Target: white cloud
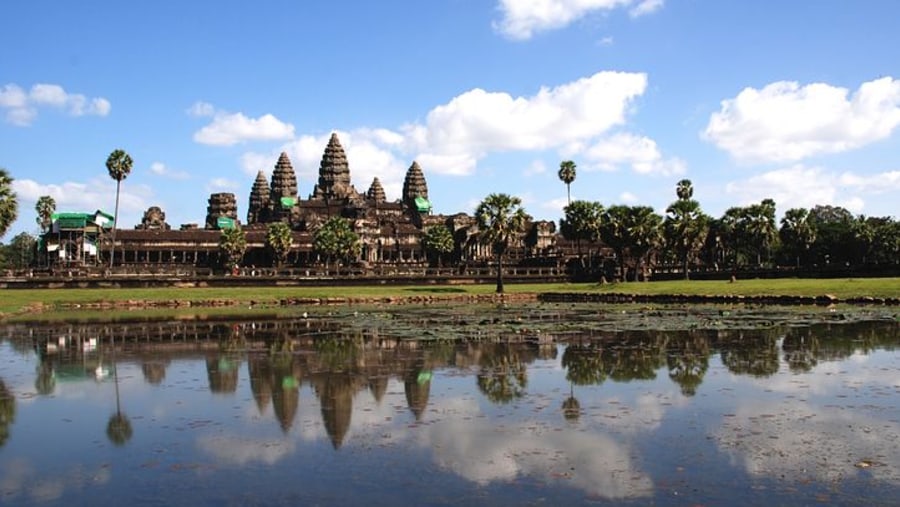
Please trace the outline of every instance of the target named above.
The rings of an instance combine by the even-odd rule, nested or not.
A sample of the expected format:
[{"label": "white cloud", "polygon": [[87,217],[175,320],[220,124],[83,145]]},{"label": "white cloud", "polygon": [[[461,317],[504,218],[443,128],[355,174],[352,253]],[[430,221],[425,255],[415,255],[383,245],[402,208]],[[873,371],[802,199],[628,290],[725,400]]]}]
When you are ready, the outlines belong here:
[{"label": "white cloud", "polygon": [[531,38],[535,33],[562,28],[592,13],[606,13],[621,8],[629,8],[630,17],[638,17],[661,9],[665,0],[501,0],[497,8],[501,13],[501,21],[493,23],[493,28],[512,40],[525,40]]},{"label": "white cloud", "polygon": [[215,113],[215,109],[213,105],[209,103],[201,101],[196,102],[186,111],[188,115],[196,117],[212,117]]},{"label": "white cloud", "polygon": [[[85,182],[68,181],[61,184],[42,184],[32,179],[17,179],[13,181],[13,187],[19,198],[20,219],[32,224],[34,219],[34,205],[41,196],[49,195],[55,199],[58,211],[85,212],[92,212],[99,209],[111,214],[114,212],[116,188],[115,181],[109,178],[96,178]],[[149,206],[148,202],[154,199],[152,190],[149,186],[126,183],[122,185],[120,194],[118,227],[128,228],[139,223],[143,213]]]},{"label": "white cloud", "polygon": [[473,170],[478,159],[493,151],[528,151],[561,148],[572,143],[583,142],[602,134],[613,127],[624,123],[629,106],[646,89],[647,79],[644,73],[599,72],[594,75],[552,88],[542,87],[535,96],[527,97],[515,97],[503,92],[492,92],[476,89],[464,93],[430,111],[424,125],[404,126],[403,131],[420,154],[417,158],[429,161],[438,173],[467,174]]},{"label": "white cloud", "polygon": [[0,108],[6,110],[5,118],[7,122],[19,126],[29,126],[37,116],[38,107],[49,107],[64,110],[71,116],[82,116],[86,115],[107,116],[111,109],[111,103],[106,99],[101,97],[88,99],[85,95],[68,93],[60,85],[39,83],[32,86],[31,90],[27,94],[22,88],[15,84],[7,84],[0,91]]},{"label": "white cloud", "polygon": [[810,208],[816,205],[832,205],[841,206],[855,213],[861,213],[865,205],[865,196],[900,190],[900,171],[886,172],[869,176],[862,176],[847,172],[839,175],[817,167],[806,167],[801,165],[766,172],[741,181],[727,183],[726,194],[738,196],[741,206],[757,202],[765,198],[773,198],[781,211],[796,207]]},{"label": "white cloud", "polygon": [[686,170],[685,163],[677,158],[664,159],[655,141],[647,137],[626,133],[618,133],[600,140],[582,153],[587,163],[585,168],[612,171],[624,165],[629,167],[635,172],[641,174],[660,174],[668,176],[684,174]]},{"label": "white cloud", "polygon": [[[197,131],[193,137],[194,141],[203,144],[222,146],[228,146],[247,141],[267,141],[291,139],[294,135],[294,125],[283,122],[271,114],[266,114],[258,118],[250,118],[241,113],[230,113],[216,112],[211,123]],[[205,112],[204,106],[200,106],[199,112]],[[194,110],[193,106],[189,111]]]},{"label": "white cloud", "polygon": [[226,178],[219,177],[211,179],[207,185],[207,190],[210,192],[223,192],[232,191],[237,189],[241,186],[237,182],[230,180]]},{"label": "white cloud", "polygon": [[[515,97],[507,93],[470,90],[431,110],[423,122],[403,125],[398,129],[364,128],[338,133],[350,164],[352,182],[363,193],[376,175],[381,182],[390,201],[399,198],[404,175],[413,160],[419,163],[428,179],[431,175],[469,175],[475,171],[480,160],[495,152],[536,152],[554,150],[579,154],[612,128],[626,123],[628,114],[634,102],[646,89],[647,77],[642,73],[600,72],[591,76],[551,88],[544,87],[531,97]],[[250,152],[243,155],[241,163],[247,176],[255,176],[258,171],[270,172],[281,150],[289,155],[301,188],[311,188],[318,176],[318,167],[330,133],[319,135],[302,135],[268,153]],[[675,159],[664,159],[652,139],[640,138],[650,147],[641,160],[622,158],[637,171],[676,174],[683,171],[683,163]],[[548,171],[540,165],[533,165],[526,170],[527,174]]]},{"label": "white cloud", "polygon": [[629,10],[629,15],[634,18],[654,13],[660,10],[664,5],[664,0],[643,0],[636,6]]},{"label": "white cloud", "polygon": [[737,159],[751,162],[796,161],[816,155],[848,151],[888,137],[900,122],[900,81],[886,77],[864,83],[848,98],[848,90],[819,82],[801,87],[797,82],[777,82],[769,84],[761,90],[746,88],[734,98],[722,101],[720,110],[712,115],[703,136]]},{"label": "white cloud", "polygon": [[547,172],[547,168],[544,162],[540,160],[535,160],[524,170],[523,175],[527,177],[542,174]]},{"label": "white cloud", "polygon": [[626,191],[619,194],[619,200],[624,203],[632,205],[638,203],[639,201],[638,197],[634,194],[630,192]]},{"label": "white cloud", "polygon": [[160,162],[154,162],[150,165],[149,172],[158,176],[178,180],[188,179],[190,175],[186,172],[172,169]]}]

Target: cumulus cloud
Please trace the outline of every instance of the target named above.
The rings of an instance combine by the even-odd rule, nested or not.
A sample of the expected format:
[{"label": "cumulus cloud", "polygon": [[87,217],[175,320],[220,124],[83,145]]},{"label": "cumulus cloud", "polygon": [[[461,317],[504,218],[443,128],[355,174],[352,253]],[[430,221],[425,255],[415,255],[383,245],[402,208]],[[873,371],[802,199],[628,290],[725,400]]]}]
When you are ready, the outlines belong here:
[{"label": "cumulus cloud", "polygon": [[665,0],[500,0],[498,8],[501,14],[501,20],[492,24],[494,29],[512,40],[526,40],[531,38],[535,33],[562,28],[592,13],[607,13],[617,9],[628,9],[629,15],[633,18],[659,11]]},{"label": "cumulus cloud", "polygon": [[203,144],[222,146],[228,146],[249,141],[274,141],[290,139],[294,137],[294,125],[283,122],[271,114],[266,114],[258,118],[250,118],[241,113],[232,113],[216,112],[211,123],[197,131],[193,137],[194,141]]},{"label": "cumulus cloud", "polygon": [[150,165],[149,172],[155,175],[176,180],[182,180],[189,178],[188,172],[172,169],[160,162],[154,162]]},{"label": "cumulus cloud", "polygon": [[72,116],[92,115],[97,116],[107,116],[111,109],[111,103],[103,97],[89,98],[81,94],[67,92],[60,85],[39,83],[34,85],[28,92],[16,84],[8,84],[0,88],[0,109],[5,110],[5,118],[8,123],[19,126],[29,126],[37,116],[39,108],[46,107],[61,110]]},{"label": "cumulus cloud", "polygon": [[231,191],[240,188],[240,185],[236,182],[232,180],[225,178],[218,177],[210,180],[207,185],[207,190],[210,192],[216,192]]},{"label": "cumulus cloud", "polygon": [[201,101],[196,102],[186,111],[188,115],[196,117],[212,117],[215,113],[215,109],[213,105],[209,103]]},{"label": "cumulus cloud", "polygon": [[419,156],[439,173],[467,174],[472,172],[478,160],[490,152],[503,151],[526,151],[562,148],[573,143],[584,142],[604,133],[614,126],[624,124],[629,107],[646,90],[647,78],[644,73],[611,72],[599,72],[594,75],[552,88],[543,87],[532,97],[514,97],[504,92],[492,92],[476,89],[461,94],[446,104],[435,107],[428,114],[424,125],[408,125],[403,128],[414,148],[418,148]]},{"label": "cumulus cloud", "polygon": [[746,88],[734,98],[722,101],[720,110],[712,115],[702,136],[739,160],[753,162],[797,161],[816,155],[848,151],[887,138],[900,123],[900,81],[888,77],[864,83],[851,96],[847,89],[823,83],[815,83],[802,86],[796,82],[774,82],[761,89]]},{"label": "cumulus cloud", "polygon": [[634,18],[654,13],[661,9],[664,5],[664,0],[644,0],[629,10],[629,15]]},{"label": "cumulus cloud", "polygon": [[737,196],[741,205],[758,202],[765,198],[773,198],[781,211],[798,206],[808,208],[818,205],[832,205],[841,206],[855,213],[861,212],[865,204],[865,196],[900,190],[900,171],[891,171],[873,175],[863,176],[848,172],[839,174],[817,167],[807,167],[800,164],[790,167],[766,172],[744,180],[728,183],[726,187],[726,194]]},{"label": "cumulus cloud", "polygon": [[686,173],[686,164],[678,158],[664,158],[661,153],[655,141],[647,137],[626,133],[619,133],[602,139],[583,152],[586,162],[586,168],[610,171],[615,170],[622,166],[628,166],[635,172],[641,174],[649,174],[653,173],[667,176],[680,175]]}]

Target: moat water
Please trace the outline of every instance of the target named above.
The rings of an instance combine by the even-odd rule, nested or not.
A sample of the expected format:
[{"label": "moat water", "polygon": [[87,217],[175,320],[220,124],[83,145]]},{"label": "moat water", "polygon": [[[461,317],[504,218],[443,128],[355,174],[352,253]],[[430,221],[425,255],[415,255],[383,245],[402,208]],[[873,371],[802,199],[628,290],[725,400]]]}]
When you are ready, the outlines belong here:
[{"label": "moat water", "polygon": [[0,325],[0,505],[326,505],[407,506],[632,505],[897,505],[900,489],[900,323],[891,311],[701,309],[558,305],[528,307],[357,309],[299,308],[296,313],[103,319],[96,317]]}]

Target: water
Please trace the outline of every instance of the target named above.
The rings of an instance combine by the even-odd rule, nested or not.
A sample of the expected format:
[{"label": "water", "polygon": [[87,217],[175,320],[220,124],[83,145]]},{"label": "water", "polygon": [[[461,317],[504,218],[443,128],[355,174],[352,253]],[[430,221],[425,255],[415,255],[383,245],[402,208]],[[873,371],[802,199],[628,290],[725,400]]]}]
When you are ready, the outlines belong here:
[{"label": "water", "polygon": [[[414,342],[397,338],[385,322],[403,319],[396,329],[419,326],[419,333],[442,328],[426,319],[362,315],[356,311],[277,320],[258,317],[8,325],[0,345],[0,501],[5,505],[487,505],[896,505],[900,494],[900,335],[895,318],[816,323],[804,318],[741,329],[647,329],[624,331],[572,331],[565,314],[533,333],[466,330],[485,339],[463,343],[440,339]],[[505,309],[504,320],[521,321],[515,309]],[[504,324],[487,318],[484,326]]]}]

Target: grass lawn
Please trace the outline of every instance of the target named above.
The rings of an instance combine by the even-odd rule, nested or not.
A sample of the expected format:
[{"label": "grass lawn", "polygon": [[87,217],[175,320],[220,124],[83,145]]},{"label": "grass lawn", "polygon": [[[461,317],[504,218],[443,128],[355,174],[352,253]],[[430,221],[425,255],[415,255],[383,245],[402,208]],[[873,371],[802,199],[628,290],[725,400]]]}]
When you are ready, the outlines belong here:
[{"label": "grass lawn", "polygon": [[[0,314],[15,313],[36,304],[51,308],[79,303],[139,301],[193,301],[229,300],[243,303],[270,304],[286,298],[371,298],[431,296],[436,297],[446,296],[494,294],[494,284],[477,285],[456,285],[341,287],[245,287],[223,288],[169,288],[105,289],[7,289],[0,291]],[[860,278],[856,279],[763,279],[739,280],[733,283],[726,281],[684,281],[634,282],[600,285],[592,283],[580,284],[505,284],[506,292],[510,294],[560,292],[617,293],[647,295],[737,295],[752,296],[767,295],[812,296],[831,295],[840,299],[869,296],[880,298],[900,298],[900,278]]]}]

